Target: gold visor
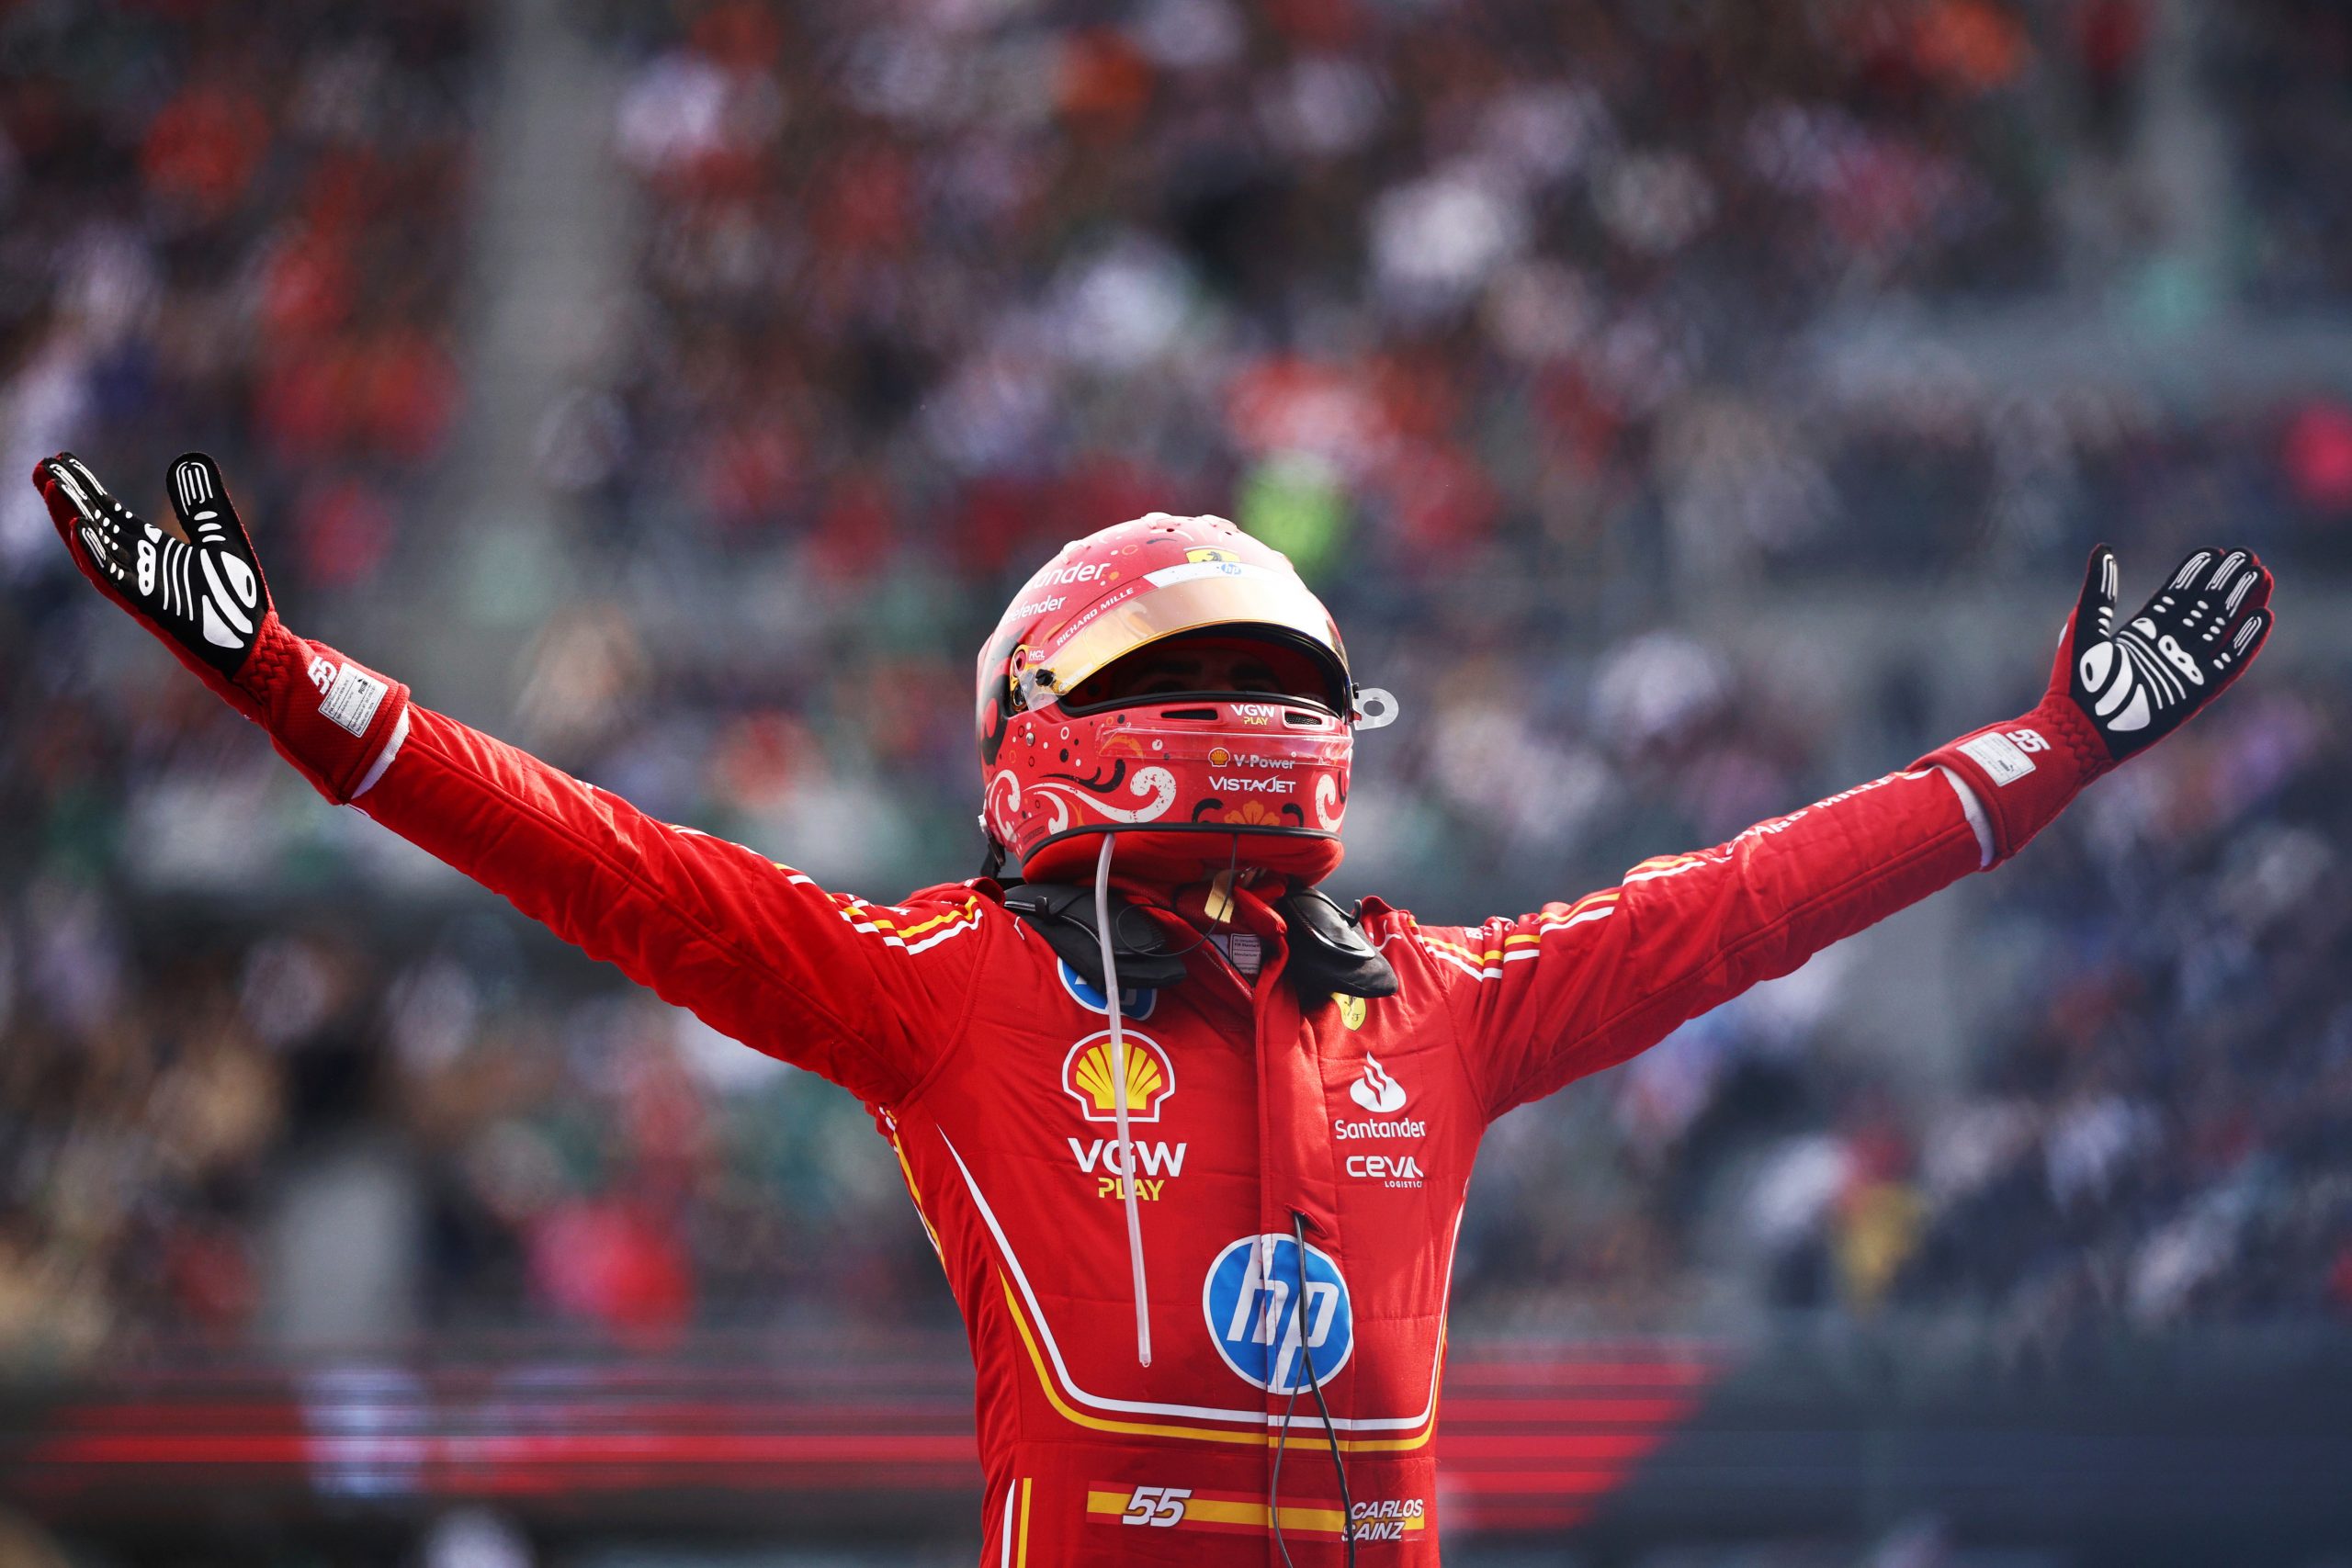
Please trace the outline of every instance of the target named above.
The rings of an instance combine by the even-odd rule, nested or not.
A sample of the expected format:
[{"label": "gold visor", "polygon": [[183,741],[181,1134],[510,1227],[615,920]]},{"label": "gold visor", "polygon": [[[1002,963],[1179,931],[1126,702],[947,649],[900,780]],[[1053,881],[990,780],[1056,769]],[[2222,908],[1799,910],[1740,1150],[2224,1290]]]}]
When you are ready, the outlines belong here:
[{"label": "gold visor", "polygon": [[1342,685],[1335,696],[1343,710],[1347,701],[1347,660],[1335,624],[1320,601],[1295,576],[1243,563],[1197,561],[1152,571],[1127,589],[1114,592],[1049,633],[1041,648],[1033,649],[1015,678],[1025,707],[1034,708],[1065,695],[1087,679],[1137,649],[1174,636],[1221,626],[1263,626],[1294,636],[1328,654]]}]

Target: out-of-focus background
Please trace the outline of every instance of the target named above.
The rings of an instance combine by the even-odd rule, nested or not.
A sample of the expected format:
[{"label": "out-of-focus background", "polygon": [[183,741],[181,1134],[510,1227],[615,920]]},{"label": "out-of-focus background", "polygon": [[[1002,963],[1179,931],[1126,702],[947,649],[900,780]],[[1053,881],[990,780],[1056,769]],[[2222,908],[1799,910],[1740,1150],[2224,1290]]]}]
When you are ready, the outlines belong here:
[{"label": "out-of-focus background", "polygon": [[1473,1187],[1456,1282],[1449,1562],[1945,1566],[2352,1562],[2352,14],[2335,0],[24,0],[0,10],[0,1562],[30,1564],[416,1562],[440,1568],[970,1562],[977,1536],[967,1387],[951,1303],[884,1147],[848,1096],[710,1034],[301,784],[265,744],[75,580],[22,472],[69,447],[142,505],[178,450],[212,451],[233,480],[289,621],[636,802],[878,897],[978,870],[970,660],[1012,589],[1063,540],[1150,509],[1223,512],[1293,556],[1405,716],[1363,745],[1340,891],[1464,921],[1603,886],[1642,856],[1708,844],[2032,701],[2089,544],[2114,542],[2132,593],[2199,543],[2251,544],[2278,572],[2282,628],[2256,675],[2207,719],[2098,788],[2027,853],[1495,1129]]}]

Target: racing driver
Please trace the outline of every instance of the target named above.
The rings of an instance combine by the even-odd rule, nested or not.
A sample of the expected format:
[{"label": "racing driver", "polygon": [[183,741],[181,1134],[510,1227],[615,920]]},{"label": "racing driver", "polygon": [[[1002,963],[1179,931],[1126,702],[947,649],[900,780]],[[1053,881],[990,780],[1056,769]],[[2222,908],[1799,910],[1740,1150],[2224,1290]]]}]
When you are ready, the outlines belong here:
[{"label": "racing driver", "polygon": [[1024,585],[980,655],[976,697],[982,806],[994,873],[881,904],[827,889],[761,852],[670,824],[413,701],[408,687],[283,626],[216,466],[193,454],[167,475],[176,530],[134,517],[77,458],[61,454],[34,476],[79,570],[272,741],[329,801],[354,806],[734,1039],[828,1077],[864,1100],[893,1150],[961,1308],[978,1368],[985,1563],[1436,1564],[1436,1420],[1453,1247],[1476,1149],[1495,1117],[1643,1050],[1685,1021],[1965,874],[2010,858],[2093,779],[2168,734],[2245,671],[2271,626],[2269,575],[2245,549],[2194,551],[2134,617],[2118,622],[2116,558],[2096,550],[2039,705],[1716,847],[1644,861],[1611,888],[1473,926],[1428,926],[1374,898],[1343,910],[1315,890],[1339,863],[1354,734],[1395,716],[1386,694],[1357,687],[1333,621],[1282,556],[1219,518],[1150,514],[1071,542]]}]

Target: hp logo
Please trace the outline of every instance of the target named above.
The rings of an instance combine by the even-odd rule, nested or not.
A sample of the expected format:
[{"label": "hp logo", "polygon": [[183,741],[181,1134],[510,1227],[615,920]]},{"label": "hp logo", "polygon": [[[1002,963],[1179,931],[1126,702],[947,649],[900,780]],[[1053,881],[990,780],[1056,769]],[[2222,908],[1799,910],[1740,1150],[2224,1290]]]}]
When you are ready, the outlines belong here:
[{"label": "hp logo", "polygon": [[[1352,1314],[1346,1283],[1330,1258],[1310,1246],[1306,1251],[1303,1274],[1299,1245],[1290,1235],[1270,1234],[1234,1240],[1216,1256],[1204,1285],[1204,1307],[1209,1332],[1227,1365],[1242,1379],[1276,1395],[1287,1395],[1308,1389],[1306,1362],[1311,1353],[1316,1383],[1328,1383],[1345,1363],[1352,1350]],[[1306,1301],[1299,1301],[1302,1278]]]}]

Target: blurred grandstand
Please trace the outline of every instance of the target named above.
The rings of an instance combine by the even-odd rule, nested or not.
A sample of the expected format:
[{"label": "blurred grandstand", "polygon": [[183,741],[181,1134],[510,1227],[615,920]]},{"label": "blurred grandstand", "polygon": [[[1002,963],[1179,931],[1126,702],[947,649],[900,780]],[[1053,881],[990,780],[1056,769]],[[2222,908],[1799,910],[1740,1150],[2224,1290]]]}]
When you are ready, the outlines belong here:
[{"label": "blurred grandstand", "polygon": [[[885,6],[32,2],[0,11],[0,426],[9,474],[66,446],[126,477],[201,446],[237,481],[291,619],[638,804],[881,896],[977,869],[968,662],[997,605],[1063,539],[1146,510],[1222,511],[1293,555],[1406,716],[1365,746],[1341,889],[1462,919],[1568,896],[1901,761],[2030,693],[2088,545],[2114,542],[2135,585],[2197,542],[2251,541],[2279,574],[2286,634],[2236,702],[2095,792],[2018,864],[1871,933],[1495,1131],[1462,1233],[1456,1337],[1674,1335],[1720,1348],[1808,1335],[1959,1336],[1997,1374],[2114,1345],[2352,1342],[2352,15],[2324,0],[1777,0],[1682,4],[928,0]],[[0,1369],[56,1389],[159,1363],[293,1367],[496,1343],[653,1365],[736,1334],[835,1347],[952,1327],[953,1308],[888,1154],[849,1097],[733,1045],[526,929],[495,900],[311,795],[246,728],[78,591],[29,486],[9,481],[0,523]],[[1788,1562],[1974,1561],[1929,1504]],[[452,1563],[530,1560],[502,1513],[380,1548]],[[267,1533],[220,1561],[318,1561]],[[1953,628],[1991,624],[2001,646],[1951,655]]]}]

